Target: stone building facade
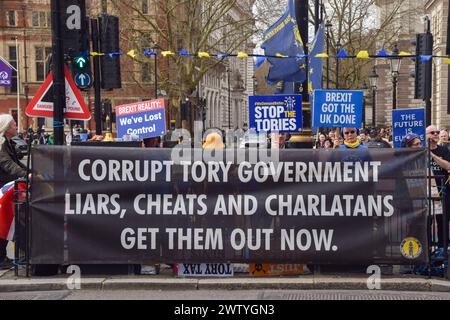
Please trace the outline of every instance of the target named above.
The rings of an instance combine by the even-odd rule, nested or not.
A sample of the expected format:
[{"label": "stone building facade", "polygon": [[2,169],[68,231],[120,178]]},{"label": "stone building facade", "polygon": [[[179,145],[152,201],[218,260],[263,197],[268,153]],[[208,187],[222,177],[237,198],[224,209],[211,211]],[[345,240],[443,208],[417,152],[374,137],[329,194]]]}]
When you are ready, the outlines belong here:
[{"label": "stone building facade", "polygon": [[[399,35],[393,42],[397,42],[399,50],[415,54],[416,47],[411,42],[417,34],[426,32],[426,25],[424,17],[428,17],[431,21],[431,31],[434,36],[433,55],[445,55],[447,35],[448,0],[406,0],[393,27],[399,31]],[[441,128],[450,129],[450,117],[447,113],[448,107],[448,74],[449,66],[441,59],[433,59],[433,66],[432,123]],[[377,92],[377,124],[389,126],[392,121],[393,88],[392,79],[389,68],[389,62],[385,60],[377,60],[377,72],[380,77]],[[414,99],[415,82],[411,75],[415,70],[415,62],[410,59],[403,59],[398,82],[398,91],[397,102],[398,108],[420,108],[425,107],[425,101]],[[387,14],[392,8],[393,0],[376,0],[380,15]]]},{"label": "stone building facade", "polygon": [[[50,0],[23,0],[21,1],[0,1],[0,55],[14,65],[16,60],[15,42],[17,37],[19,45],[19,56],[21,91],[20,96],[20,118],[21,130],[30,126],[38,127],[38,121],[25,116],[25,108],[32,99],[44,81],[48,72],[45,62],[52,49]],[[248,122],[248,96],[253,93],[253,59],[227,59],[224,64],[210,71],[203,79],[198,87],[199,96],[207,100],[207,116],[206,127],[232,128],[241,127]],[[113,106],[155,98],[153,61],[149,58],[148,63],[139,63],[126,56],[121,58],[122,80],[122,88],[110,92],[102,91],[102,99],[110,100]],[[121,52],[126,52],[136,48],[136,42],[131,40],[128,30],[138,28],[139,20],[130,19],[126,8],[116,9],[110,1],[100,0],[86,1],[88,16],[95,17],[106,11],[121,18],[120,23]],[[0,113],[10,113],[17,118],[18,114],[16,90],[12,88],[0,88]],[[227,18],[236,20],[249,18],[254,0],[238,1],[235,8],[229,11]],[[95,128],[94,117],[94,94],[92,90],[81,92],[92,114],[92,120],[85,124],[90,128]],[[159,19],[157,6],[154,0],[140,0],[146,15]],[[176,74],[168,60],[160,57],[158,70],[167,74]],[[254,45],[250,41],[242,44],[236,51],[253,52]],[[48,129],[52,127],[52,119],[39,119],[39,125],[45,124]],[[169,100],[169,118],[174,119],[174,109],[170,107],[174,102]],[[159,97],[166,97],[164,90],[160,90]],[[229,96],[231,102],[229,107]]]}]

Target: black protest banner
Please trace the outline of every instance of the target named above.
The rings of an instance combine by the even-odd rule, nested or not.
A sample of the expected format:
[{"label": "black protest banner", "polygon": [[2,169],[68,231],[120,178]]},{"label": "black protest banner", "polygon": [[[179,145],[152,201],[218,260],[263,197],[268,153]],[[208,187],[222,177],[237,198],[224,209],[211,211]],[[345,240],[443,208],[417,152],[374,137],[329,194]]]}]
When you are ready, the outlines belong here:
[{"label": "black protest banner", "polygon": [[[198,150],[156,149],[123,149],[43,146],[35,149],[33,157],[32,208],[32,264],[143,263],[227,263],[232,262],[337,264],[362,263],[412,264],[427,262],[426,155],[425,150],[366,150],[346,151],[285,150],[270,155],[267,150],[251,151],[205,152]],[[54,177],[59,168],[65,175]],[[64,229],[64,240],[57,236]],[[52,159],[64,159],[54,164]]]}]

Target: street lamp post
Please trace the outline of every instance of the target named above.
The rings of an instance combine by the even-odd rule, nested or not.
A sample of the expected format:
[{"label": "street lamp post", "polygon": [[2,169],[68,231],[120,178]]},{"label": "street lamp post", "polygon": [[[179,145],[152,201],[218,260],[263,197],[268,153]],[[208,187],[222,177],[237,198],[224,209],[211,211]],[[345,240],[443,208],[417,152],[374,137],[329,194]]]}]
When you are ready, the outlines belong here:
[{"label": "street lamp post", "polygon": [[370,82],[370,86],[372,90],[372,128],[375,128],[376,126],[376,93],[378,82],[379,75],[376,73],[376,68],[377,67],[373,66],[372,71],[369,77]]},{"label": "street lamp post", "polygon": [[326,49],[327,53],[326,66],[326,75],[327,89],[330,89],[330,57],[329,59],[330,51],[330,28],[333,26],[329,20],[328,19],[325,26],[327,31],[326,34],[326,44],[327,48]]},{"label": "street lamp post", "polygon": [[392,76],[393,90],[393,108],[391,109],[396,110],[397,108],[397,92],[398,78],[400,70],[401,64],[401,59],[399,56],[399,51],[397,47],[397,45],[395,45],[392,55],[392,58],[390,58],[390,71]]},{"label": "street lamp post", "polygon": [[253,96],[255,96],[257,91],[258,81],[257,83],[257,78],[255,75],[252,77],[253,81]]},{"label": "street lamp post", "polygon": [[227,71],[228,89],[228,128],[231,129],[231,71],[228,67],[226,73]]},{"label": "street lamp post", "polygon": [[154,53],[154,75],[155,95],[155,99],[158,99],[158,73],[157,75],[158,69],[157,71],[158,65],[158,60],[156,51],[161,48],[156,44],[155,44],[152,49]]},{"label": "street lamp post", "polygon": [[368,91],[369,87],[367,85],[365,81],[364,82],[360,89],[362,90],[364,94],[363,103],[362,117],[363,123],[363,127],[365,130],[366,126],[366,99],[368,95]]}]

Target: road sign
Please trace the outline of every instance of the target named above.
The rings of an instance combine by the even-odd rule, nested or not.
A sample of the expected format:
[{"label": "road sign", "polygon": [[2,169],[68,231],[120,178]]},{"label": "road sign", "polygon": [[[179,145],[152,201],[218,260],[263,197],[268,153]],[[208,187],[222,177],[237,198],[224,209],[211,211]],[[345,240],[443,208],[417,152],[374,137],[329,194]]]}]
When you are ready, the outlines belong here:
[{"label": "road sign", "polygon": [[84,70],[89,63],[89,59],[87,57],[81,56],[76,58],[75,57],[74,62],[76,67],[81,70]]},{"label": "road sign", "polygon": [[74,78],[76,84],[78,88],[83,89],[90,87],[91,83],[91,78],[89,74],[85,73],[79,73],[81,74],[76,74]]},{"label": "road sign", "polygon": [[[90,112],[73,80],[67,67],[65,67],[66,107],[64,118],[76,120],[90,120],[91,116]],[[51,72],[36,95],[26,108],[26,114],[31,117],[46,117],[53,118],[54,116],[53,79],[53,74]]]}]

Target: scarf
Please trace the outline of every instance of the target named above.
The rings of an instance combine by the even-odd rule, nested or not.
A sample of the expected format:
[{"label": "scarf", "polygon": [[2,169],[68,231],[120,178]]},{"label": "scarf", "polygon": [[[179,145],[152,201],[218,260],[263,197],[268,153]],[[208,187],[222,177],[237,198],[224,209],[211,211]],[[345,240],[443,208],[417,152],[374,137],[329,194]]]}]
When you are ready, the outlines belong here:
[{"label": "scarf", "polygon": [[354,143],[352,143],[344,142],[345,146],[352,149],[358,148],[361,144],[361,142],[358,138],[357,141]]}]

